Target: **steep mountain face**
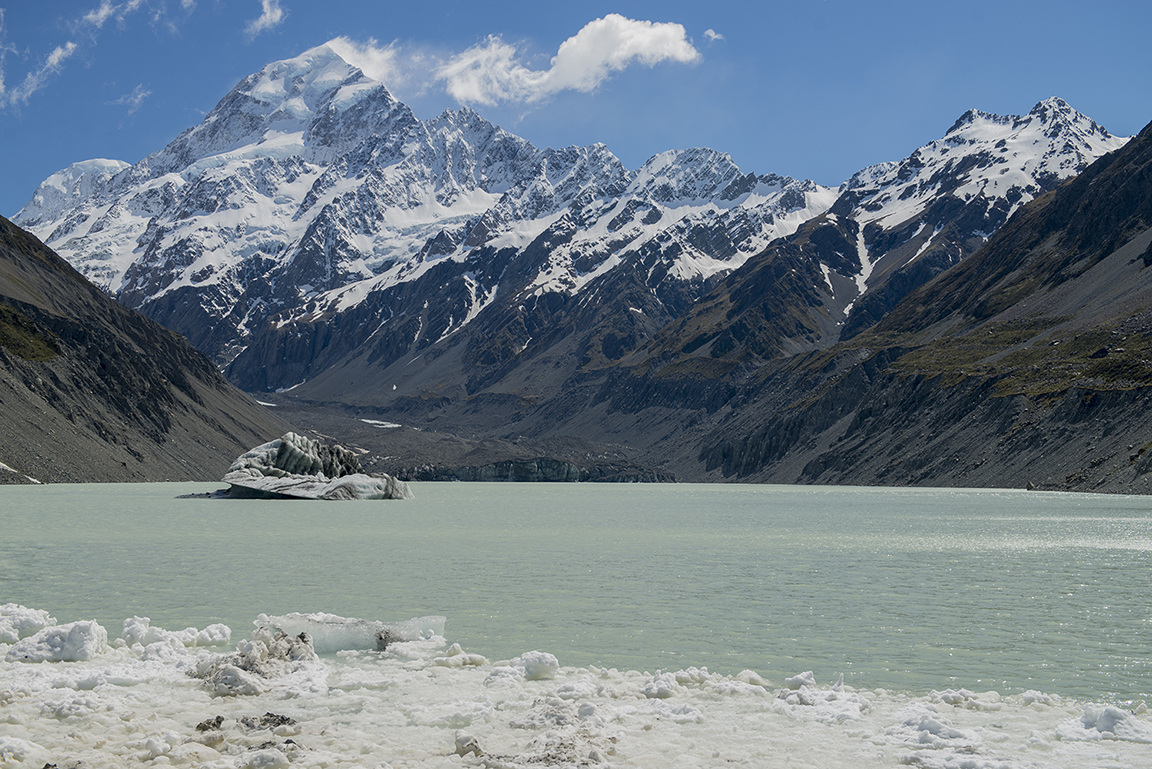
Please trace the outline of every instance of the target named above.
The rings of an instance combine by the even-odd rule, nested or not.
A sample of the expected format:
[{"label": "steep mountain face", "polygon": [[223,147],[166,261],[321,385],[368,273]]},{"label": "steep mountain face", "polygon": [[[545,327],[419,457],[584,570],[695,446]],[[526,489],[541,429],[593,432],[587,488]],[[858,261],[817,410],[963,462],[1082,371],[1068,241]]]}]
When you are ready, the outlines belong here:
[{"label": "steep mountain face", "polygon": [[[500,293],[573,294],[635,253],[649,265],[645,283],[678,307],[694,301],[712,276],[734,269],[759,248],[830,206],[835,193],[811,182],[742,173],[728,156],[707,149],[665,153],[631,173],[602,145],[541,150],[464,109],[423,121],[326,44],[288,61],[273,63],[238,84],[200,124],[131,168],[106,161],[80,163],[48,179],[16,218],[122,302],[180,332],[223,365],[254,343],[261,361],[271,341],[253,338],[273,326],[358,314],[373,316],[378,327],[396,312],[396,295],[422,293],[444,317],[423,329],[418,344],[466,326]],[[283,370],[260,372],[239,361],[232,370],[245,387],[286,387],[316,368],[297,358]],[[490,263],[523,254],[535,240],[564,238],[565,246],[533,265],[519,261],[521,284],[501,287],[502,271]],[[355,348],[366,339],[341,338],[341,349]]]},{"label": "steep mountain face", "polygon": [[1082,174],[1025,207],[974,256],[913,292],[875,327],[849,341],[763,371],[741,394],[741,407],[710,428],[699,457],[717,477],[764,481],[991,486],[1034,484],[1042,488],[1151,493],[1152,435],[1145,418],[1152,399],[1152,134],[1152,124],[1125,147],[1097,161]]},{"label": "steep mountain face", "polygon": [[[694,151],[657,156],[636,174],[618,201],[577,201],[525,247],[493,240],[464,257],[464,274],[446,259],[416,282],[385,284],[346,309],[330,302],[260,331],[228,370],[231,377],[253,391],[300,384],[292,392],[300,398],[397,411],[397,418],[483,434],[512,429],[534,436],[573,434],[595,440],[644,441],[644,428],[606,427],[593,404],[601,388],[628,392],[633,381],[621,371],[648,371],[642,391],[648,400],[674,399],[674,408],[695,408],[694,398],[722,399],[713,386],[730,387],[736,369],[826,347],[843,337],[874,292],[891,302],[970,253],[1023,202],[1077,171],[1109,148],[1123,143],[1058,100],[1048,100],[1023,117],[1004,118],[969,112],[941,140],[920,149],[905,161],[869,169],[845,183],[829,211],[801,209],[794,183],[767,177],[742,177],[717,153]],[[790,208],[808,219],[748,257],[720,236],[757,227],[741,224],[764,210],[764,201],[784,202],[795,196]],[[701,200],[712,199],[702,214],[685,216],[636,246],[597,249],[599,234],[608,243],[662,224],[652,212],[674,200]],[[721,261],[679,260],[681,254],[701,242],[741,267],[720,270]],[[742,203],[723,210],[716,229],[718,203],[730,197]],[[699,169],[686,179],[684,167]],[[624,214],[631,225],[617,226]]]},{"label": "steep mountain face", "polygon": [[168,330],[115,302],[33,237],[0,216],[0,424],[3,470],[0,481],[17,481],[29,476],[41,481],[218,480],[238,453],[283,433],[287,425],[230,385],[206,357]]},{"label": "steep mountain face", "polygon": [[919,148],[903,161],[876,165],[859,172],[841,186],[839,196],[827,213],[806,223],[798,232],[766,249],[668,328],[649,346],[653,354],[702,353],[718,358],[767,359],[823,347],[861,332],[883,318],[903,296],[976,251],[1024,204],[1084,170],[1091,162],[1125,143],[1057,98],[1038,103],[1026,116],[998,116],[972,110],[964,114],[941,139]]}]

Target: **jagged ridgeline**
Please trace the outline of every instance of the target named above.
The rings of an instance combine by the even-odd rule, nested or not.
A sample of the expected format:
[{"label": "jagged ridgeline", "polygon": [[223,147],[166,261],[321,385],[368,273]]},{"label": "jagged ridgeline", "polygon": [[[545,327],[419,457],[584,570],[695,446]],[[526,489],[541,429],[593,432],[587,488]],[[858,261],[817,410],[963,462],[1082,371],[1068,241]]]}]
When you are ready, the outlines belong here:
[{"label": "jagged ridgeline", "polygon": [[[542,440],[566,437],[625,447],[656,476],[695,479],[759,478],[766,463],[728,461],[724,441],[711,435],[722,415],[748,416],[752,433],[764,426],[743,412],[754,402],[770,416],[796,406],[796,358],[862,338],[909,295],[982,248],[1020,209],[1126,143],[1057,98],[1047,99],[1022,116],[965,112],[942,136],[901,159],[866,167],[836,189],[769,173],[746,173],[721,151],[693,149],[659,153],[637,170],[626,169],[604,145],[541,150],[465,109],[423,120],[327,45],[270,65],[239,83],[201,123],[134,166],[105,160],[81,162],[47,179],[17,218],[118,299],[187,336],[248,391],[290,390],[295,400],[480,439],[525,436]],[[391,472],[424,464],[416,455],[400,458]]]},{"label": "jagged ridgeline", "polygon": [[[325,45],[288,61],[273,63],[239,83],[200,124],[134,166],[106,160],[80,162],[46,180],[16,219],[122,301],[178,331],[221,363],[230,362],[268,328],[341,315],[347,327],[425,346],[465,326],[499,296],[523,291],[526,296],[575,293],[597,274],[611,270],[622,253],[643,251],[657,272],[651,287],[659,288],[664,273],[672,271],[667,301],[680,307],[694,299],[709,276],[737,266],[748,256],[830,205],[835,192],[810,182],[742,173],[727,155],[710,150],[673,151],[656,157],[640,171],[628,171],[604,145],[542,150],[464,108],[425,121]],[[330,344],[348,350],[365,340],[323,340],[297,349],[291,362],[258,376],[259,359],[235,377],[250,387],[288,387],[316,370],[309,360]],[[540,239],[569,247],[549,249],[549,262],[508,266],[515,256]],[[432,308],[395,323],[397,287],[423,294],[416,306]]]}]

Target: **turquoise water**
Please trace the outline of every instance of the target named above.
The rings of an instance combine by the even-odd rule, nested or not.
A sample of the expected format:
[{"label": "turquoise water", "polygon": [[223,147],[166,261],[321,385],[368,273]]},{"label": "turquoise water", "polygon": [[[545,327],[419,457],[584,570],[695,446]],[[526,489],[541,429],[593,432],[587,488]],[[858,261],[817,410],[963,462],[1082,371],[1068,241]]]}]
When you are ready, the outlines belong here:
[{"label": "turquoise water", "polygon": [[178,499],[177,495],[216,488],[211,484],[69,485],[0,488],[0,600],[48,610],[62,622],[95,618],[117,636],[123,619],[137,613],[168,629],[224,622],[241,638],[259,613],[318,612],[389,621],[430,614],[447,616],[446,638],[495,660],[538,648],[555,654],[563,664],[671,671],[693,665],[731,674],[749,668],[777,679],[810,669],[824,682],[842,673],[852,686],[916,692],[953,687],[1016,693],[1031,689],[1088,700],[1135,701],[1152,698],[1152,637],[1149,580],[1152,573],[1152,502],[1150,498],[1004,491],[689,485],[537,485],[413,483],[413,501],[325,503]]}]

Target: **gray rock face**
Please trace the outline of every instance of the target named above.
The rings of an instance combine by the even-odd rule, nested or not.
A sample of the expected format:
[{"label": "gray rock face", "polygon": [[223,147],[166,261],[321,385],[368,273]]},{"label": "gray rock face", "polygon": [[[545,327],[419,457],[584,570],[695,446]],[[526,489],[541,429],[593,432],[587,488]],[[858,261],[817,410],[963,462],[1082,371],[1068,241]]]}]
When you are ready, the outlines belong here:
[{"label": "gray rock face", "polygon": [[289,432],[282,437],[252,449],[239,457],[230,467],[223,480],[230,484],[229,495],[234,498],[369,499],[409,499],[412,495],[407,484],[387,475],[368,475],[364,473],[355,455],[344,447],[323,445],[302,436]]}]

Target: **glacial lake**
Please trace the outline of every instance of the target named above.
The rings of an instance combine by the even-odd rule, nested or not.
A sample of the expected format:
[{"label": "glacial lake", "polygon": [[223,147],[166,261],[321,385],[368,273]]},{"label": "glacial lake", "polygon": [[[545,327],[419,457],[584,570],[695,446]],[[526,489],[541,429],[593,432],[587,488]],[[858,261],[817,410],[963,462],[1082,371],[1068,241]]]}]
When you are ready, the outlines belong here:
[{"label": "glacial lake", "polygon": [[[728,485],[412,484],[415,500],[387,502],[241,501],[178,497],[221,487],[210,483],[28,486],[0,488],[0,601],[46,611],[60,623],[92,619],[107,629],[111,651],[92,662],[8,663],[0,668],[0,690],[30,692],[21,739],[47,752],[26,749],[24,766],[69,755],[117,765],[110,748],[81,744],[71,710],[52,711],[56,689],[109,698],[74,717],[95,718],[149,692],[147,683],[123,690],[123,680],[158,681],[155,697],[175,686],[162,673],[112,674],[112,666],[153,665],[149,651],[116,640],[127,617],[148,617],[153,628],[230,626],[230,648],[250,635],[259,614],[321,613],[393,623],[430,614],[446,617],[442,638],[394,657],[363,648],[323,656],[325,683],[247,709],[292,708],[304,722],[341,711],[336,698],[357,696],[334,754],[379,749],[375,765],[460,765],[451,743],[462,727],[490,744],[519,742],[524,766],[540,763],[528,738],[564,724],[528,717],[541,702],[571,703],[571,722],[610,712],[633,752],[615,760],[618,765],[703,765],[735,745],[752,766],[771,757],[765,742],[696,728],[742,718],[816,719],[781,743],[834,756],[812,765],[946,765],[971,753],[1010,749],[988,735],[1019,742],[1017,758],[1075,767],[1102,744],[1120,751],[1099,765],[1124,765],[1152,742],[1152,721],[1141,703],[1152,698],[1152,498],[998,490],[851,488]],[[433,667],[450,643],[495,664],[537,650],[555,655],[561,672],[548,682],[519,678],[517,694],[500,694],[501,675]],[[244,697],[208,698],[190,680],[186,705],[173,706],[172,725],[151,753],[181,764],[177,742],[201,714],[241,712]],[[446,714],[408,711],[391,744],[362,736],[374,702],[407,685]],[[871,704],[848,713],[800,708],[785,718],[787,679],[807,671],[836,706],[837,678]],[[661,747],[649,747],[633,695],[668,729]],[[580,745],[611,763],[618,746],[605,725]],[[248,766],[240,753],[215,746],[220,758],[197,757],[192,766]],[[1089,703],[1122,711],[1124,729],[1084,713]],[[751,680],[766,699],[753,706],[731,693]],[[144,750],[126,731],[123,757]],[[690,746],[706,746],[699,763],[684,762]],[[513,707],[524,709],[509,727],[500,714]],[[952,726],[923,726],[948,711]],[[671,671],[677,683],[660,690],[660,674]],[[1037,734],[1047,735],[1042,753],[1031,756]],[[62,675],[70,664],[89,672]]]},{"label": "glacial lake", "polygon": [[813,672],[823,681],[842,673],[854,685],[916,691],[951,685],[1017,691],[1037,689],[1083,698],[1152,699],[1152,498],[1011,491],[711,485],[421,484],[410,501],[321,503],[179,499],[179,495],[219,488],[219,484],[63,485],[1,488],[0,599],[48,610],[61,621],[94,618],[115,631],[132,614],[150,617],[154,625],[176,628],[222,622],[245,634],[259,613],[318,612],[388,621],[424,615],[447,616],[447,638],[494,659],[543,648],[566,663],[652,670],[704,664],[712,671]]}]

